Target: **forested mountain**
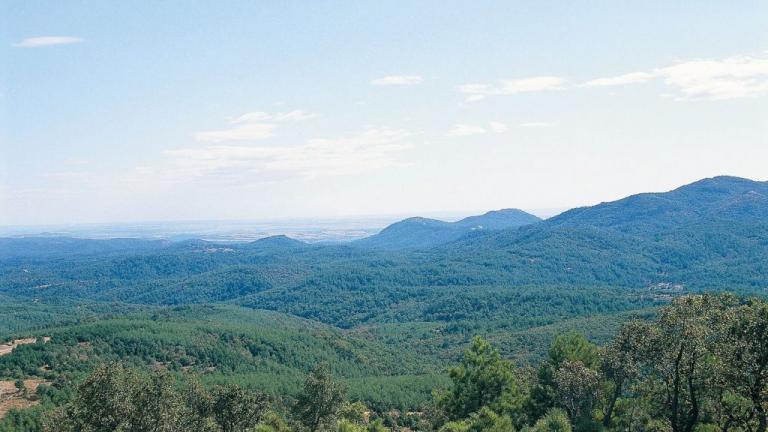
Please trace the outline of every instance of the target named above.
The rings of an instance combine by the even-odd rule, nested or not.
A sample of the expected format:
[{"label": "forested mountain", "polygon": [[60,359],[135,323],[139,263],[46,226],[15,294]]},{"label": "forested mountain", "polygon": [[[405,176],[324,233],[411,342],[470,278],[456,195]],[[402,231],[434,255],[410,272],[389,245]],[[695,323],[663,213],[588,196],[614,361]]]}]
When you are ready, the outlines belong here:
[{"label": "forested mountain", "polygon": [[[768,271],[763,264],[768,260],[768,219],[761,216],[760,198],[766,184],[739,179],[719,178],[699,182],[665,194],[643,195],[564,214],[560,217],[515,229],[474,231],[452,242],[417,251],[394,251],[339,245],[308,245],[282,236],[237,245],[190,241],[139,254],[131,250],[104,256],[68,256],[40,262],[0,261],[0,294],[39,300],[59,299],[130,302],[144,304],[183,304],[227,301],[255,308],[276,310],[344,327],[374,322],[453,320],[455,316],[473,316],[473,306],[466,305],[467,312],[441,312],[442,305],[494,291],[504,300],[490,304],[486,316],[504,315],[506,305],[522,294],[552,290],[554,296],[599,287],[621,298],[662,298],[681,291],[727,289],[760,293],[768,283]],[[664,203],[663,209],[650,214],[626,203],[651,201]],[[625,209],[632,217],[622,221],[618,230],[614,222]]]},{"label": "forested mountain", "polygon": [[665,193],[648,193],[635,195],[616,201],[567,211],[547,221],[548,225],[566,227],[581,227],[588,226],[614,229],[622,232],[645,236],[650,236],[683,226],[719,222],[724,222],[745,224],[764,223],[768,217],[768,182],[759,182],[735,177],[722,176],[701,180]]},{"label": "forested mountain", "polygon": [[[69,256],[42,261],[0,261],[0,294],[37,300],[63,299],[169,305],[228,301],[254,308],[275,310],[347,328],[366,323],[405,322],[416,320],[450,322],[461,316],[470,319],[501,317],[506,321],[525,321],[525,314],[511,318],[506,312],[521,296],[531,294],[543,304],[564,293],[584,297],[585,310],[625,311],[621,298],[639,306],[683,291],[727,289],[761,293],[768,284],[768,222],[760,214],[759,200],[748,198],[762,193],[766,184],[738,179],[720,178],[698,182],[669,193],[651,195],[653,200],[675,210],[655,212],[625,210],[633,215],[617,229],[604,221],[614,221],[629,203],[646,200],[645,195],[568,213],[554,219],[514,229],[474,232],[452,242],[421,251],[392,251],[340,245],[309,245],[281,236],[238,245],[190,241],[139,254],[131,250],[104,256]],[[727,204],[746,200],[752,204],[736,218]],[[656,221],[679,222],[673,229],[643,229],[649,226],[662,226]],[[594,299],[588,291],[600,288],[606,296]],[[683,207],[691,217],[668,216]],[[481,315],[477,313],[477,301],[488,303]],[[497,301],[485,302],[493,294]]]},{"label": "forested mountain", "polygon": [[486,212],[485,214],[474,216],[470,216],[453,223],[458,226],[471,229],[498,230],[518,227],[535,223],[541,221],[540,218],[531,214],[518,209],[504,209]]},{"label": "forested mountain", "polygon": [[717,177],[700,181],[669,192],[636,195],[618,201],[572,210],[538,224],[514,230],[484,233],[462,239],[439,248],[439,253],[452,259],[492,265],[500,264],[502,268],[520,274],[538,273],[537,279],[549,282],[584,283],[584,277],[593,277],[593,283],[636,287],[663,284],[695,289],[717,289],[727,286],[731,289],[763,290],[768,284],[763,264],[768,258],[768,183],[730,177]]},{"label": "forested mountain", "polygon": [[[20,346],[0,358],[0,379],[60,380],[63,390],[100,365],[117,359],[136,369],[167,369],[176,374],[199,374],[204,385],[235,383],[260,389],[275,397],[290,399],[299,393],[301,379],[321,362],[360,400],[381,412],[392,407],[419,411],[430,398],[431,390],[446,382],[446,366],[460,359],[462,351],[476,334],[484,336],[499,348],[499,352],[523,368],[547,360],[547,348],[558,335],[576,329],[598,344],[608,342],[624,322],[651,317],[654,309],[681,295],[705,291],[731,291],[744,295],[765,295],[768,284],[768,193],[766,183],[726,177],[702,180],[667,193],[643,194],[568,212],[543,222],[516,210],[498,211],[452,223],[416,218],[395,224],[361,244],[307,244],[281,235],[239,244],[189,240],[175,243],[119,239],[110,241],[57,238],[2,239],[0,257],[0,343],[12,348],[14,340],[52,338],[46,342]],[[464,421],[457,417],[445,425]]]},{"label": "forested mountain", "polygon": [[481,215],[468,217],[455,222],[446,222],[433,219],[418,217],[409,218],[386,227],[379,233],[370,237],[355,241],[354,245],[372,248],[390,250],[424,248],[450,242],[474,231],[509,229],[531,224],[541,221],[538,217],[517,209],[504,209],[496,211],[491,211]]}]

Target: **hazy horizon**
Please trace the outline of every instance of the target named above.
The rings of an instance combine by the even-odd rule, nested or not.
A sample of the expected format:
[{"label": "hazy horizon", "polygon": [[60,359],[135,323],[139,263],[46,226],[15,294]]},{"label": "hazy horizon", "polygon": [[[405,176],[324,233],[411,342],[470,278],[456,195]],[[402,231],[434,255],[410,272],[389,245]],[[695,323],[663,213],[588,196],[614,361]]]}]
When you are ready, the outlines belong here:
[{"label": "hazy horizon", "polygon": [[668,190],[704,178],[726,174],[764,181],[768,160],[768,3],[757,1],[718,3],[650,1],[636,4],[480,1],[444,7],[443,1],[348,4],[330,2],[258,3],[234,1],[185,7],[184,2],[114,4],[116,3],[9,2],[3,9],[0,42],[0,226],[55,225],[149,221],[273,220],[477,212],[503,208],[543,209],[580,207],[643,192]]},{"label": "hazy horizon", "polygon": [[[428,212],[409,214],[371,215],[351,215],[328,218],[320,217],[250,220],[215,219],[207,220],[122,221],[66,224],[10,225],[0,225],[0,237],[35,237],[58,236],[97,239],[126,238],[159,239],[183,239],[192,238],[215,241],[250,241],[276,235],[283,235],[308,242],[339,241],[348,241],[363,238],[377,233],[388,225],[410,217],[421,216],[451,222],[457,221],[463,218],[501,209],[455,212]],[[544,219],[554,216],[569,209],[535,209],[526,212]]]}]

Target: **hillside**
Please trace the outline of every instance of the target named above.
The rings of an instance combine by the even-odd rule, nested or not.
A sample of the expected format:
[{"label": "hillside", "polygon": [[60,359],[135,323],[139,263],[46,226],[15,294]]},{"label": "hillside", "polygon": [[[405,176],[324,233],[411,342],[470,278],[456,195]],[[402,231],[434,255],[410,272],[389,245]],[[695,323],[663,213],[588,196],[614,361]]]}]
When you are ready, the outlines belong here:
[{"label": "hillside", "polygon": [[576,227],[591,226],[611,229],[637,235],[651,235],[680,227],[708,222],[765,223],[768,219],[768,182],[759,182],[736,177],[721,176],[701,180],[664,193],[647,193],[635,195],[616,201],[570,210],[548,220],[547,224],[551,226]]},{"label": "hillside", "polygon": [[[369,323],[424,321],[452,322],[457,319],[475,320],[499,316],[509,325],[519,326],[528,311],[546,305],[550,313],[559,313],[571,306],[552,303],[565,289],[578,295],[585,314],[606,307],[606,302],[622,305],[618,298],[631,299],[639,307],[681,292],[725,289],[748,293],[763,293],[768,285],[768,224],[761,198],[766,183],[729,178],[703,180],[668,193],[645,194],[570,212],[547,221],[507,230],[478,230],[453,241],[420,251],[379,249],[339,245],[308,245],[280,236],[245,244],[166,248],[153,253],[126,253],[101,257],[71,257],[39,262],[0,264],[0,294],[38,300],[62,299],[164,305],[226,301],[259,309],[275,310],[347,328]],[[427,227],[429,232],[460,224],[419,219],[397,223],[384,232],[415,226]],[[497,301],[488,303],[480,314],[475,303],[469,300],[490,289],[502,295]],[[594,298],[594,290],[612,287],[602,298]],[[524,312],[511,315],[510,305],[518,305]],[[615,306],[604,312],[627,310],[628,306]],[[662,203],[651,213],[647,202]],[[476,225],[476,218],[465,226]]]},{"label": "hillside", "polygon": [[[696,290],[739,289],[751,292],[764,292],[768,284],[768,276],[762,263],[768,260],[768,187],[766,183],[730,177],[717,177],[696,182],[668,192],[634,195],[621,200],[572,210],[538,224],[520,229],[486,233],[463,239],[440,247],[440,254],[450,260],[485,264],[513,274],[521,282],[538,280],[552,282],[607,284],[631,287],[646,287],[675,285]],[[535,274],[529,279],[523,275]]]},{"label": "hillside", "polygon": [[[24,345],[0,359],[0,375],[52,380],[62,376],[80,376],[102,363],[118,359],[133,366],[200,374],[205,384],[234,382],[286,397],[295,394],[306,371],[317,363],[330,363],[333,373],[350,385],[354,396],[373,406],[419,408],[437,384],[445,381],[445,366],[459,358],[463,347],[477,334],[487,337],[520,366],[546,358],[548,345],[556,335],[575,328],[597,341],[608,341],[622,321],[648,316],[649,311],[680,295],[700,291],[732,291],[745,294],[765,294],[768,283],[768,218],[765,213],[765,183],[721,177],[701,181],[664,193],[644,194],[567,212],[553,219],[499,230],[506,223],[519,224],[533,220],[516,210],[490,213],[452,223],[416,218],[392,225],[376,237],[399,247],[362,247],[358,245],[309,245],[281,235],[238,245],[191,240],[165,245],[115,241],[106,249],[100,240],[14,239],[14,253],[0,260],[0,330],[10,338],[51,337],[49,343]],[[83,253],[61,253],[79,242],[85,245]],[[33,253],[37,248],[44,249],[50,240],[52,254]],[[405,247],[409,242],[430,247]]]},{"label": "hillside", "polygon": [[353,242],[354,245],[370,248],[386,250],[413,249],[425,248],[453,241],[469,233],[476,231],[488,231],[514,228],[535,223],[541,220],[537,217],[518,209],[504,209],[496,211],[491,211],[481,215],[468,217],[455,222],[446,222],[433,219],[418,217],[409,218],[395,223],[385,228],[378,234]]},{"label": "hillside", "polygon": [[[165,309],[85,320],[81,323],[66,325],[53,325],[26,335],[46,338],[47,342],[19,346],[11,353],[0,357],[0,376],[12,376],[20,371],[25,375],[42,377],[49,380],[87,371],[100,364],[115,361],[139,367],[165,369],[188,374],[200,374],[205,382],[226,382],[235,380],[266,391],[276,396],[288,396],[296,393],[305,374],[316,364],[328,364],[337,377],[355,379],[356,385],[364,387],[368,379],[375,380],[379,386],[395,385],[404,377],[431,376],[441,371],[440,367],[422,358],[395,350],[382,344],[346,334],[338,329],[318,323],[274,312],[253,310],[228,306],[197,306]],[[410,394],[412,406],[416,406],[428,398],[430,389],[426,386],[422,391]],[[355,389],[373,403],[379,403],[374,393]]]},{"label": "hillside", "polygon": [[475,216],[470,216],[453,223],[453,225],[473,230],[497,230],[513,228],[521,226],[528,225],[541,221],[540,218],[531,214],[518,209],[501,209],[503,210],[490,211],[484,214]]}]

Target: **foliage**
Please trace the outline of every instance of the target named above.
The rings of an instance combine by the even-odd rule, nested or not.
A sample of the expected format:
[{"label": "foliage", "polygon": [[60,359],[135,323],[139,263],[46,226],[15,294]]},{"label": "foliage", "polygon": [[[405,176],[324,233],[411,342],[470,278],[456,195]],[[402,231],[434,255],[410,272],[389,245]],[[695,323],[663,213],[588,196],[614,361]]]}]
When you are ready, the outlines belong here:
[{"label": "foliage", "polygon": [[[189,430],[215,430],[222,427],[213,414],[215,402],[228,401],[232,414],[247,420],[233,428],[251,427],[282,432],[299,426],[281,418],[301,392],[306,373],[319,363],[349,389],[350,399],[364,403],[375,420],[367,422],[336,406],[321,426],[328,428],[487,428],[510,420],[516,429],[533,428],[547,415],[556,421],[564,411],[573,430],[584,431],[597,429],[690,432],[704,430],[765,432],[768,421],[768,307],[763,299],[696,294],[705,291],[731,291],[740,295],[763,294],[768,283],[767,184],[731,178],[708,179],[665,194],[646,194],[582,209],[522,228],[492,231],[479,229],[427,250],[370,249],[359,245],[309,245],[280,236],[246,244],[117,240],[107,241],[57,238],[3,239],[0,243],[0,344],[22,337],[37,337],[37,343],[19,346],[0,358],[0,376],[7,381],[38,377],[52,382],[25,396],[40,404],[27,410],[13,410],[0,421],[0,430],[40,430],[41,418],[56,419],[56,426],[88,428],[83,408],[93,402],[107,428],[184,424]],[[102,372],[104,365],[119,361],[125,365],[110,378]],[[142,418],[136,407],[150,406],[159,418]],[[431,389],[446,388],[433,406],[429,405]],[[102,383],[103,397],[96,401],[94,382]],[[269,395],[271,412],[267,415],[264,399],[257,391]],[[107,411],[121,414],[114,424]]]},{"label": "foliage", "polygon": [[573,421],[577,422],[585,416],[591,415],[592,410],[597,403],[600,395],[600,378],[598,372],[587,367],[580,361],[563,361],[555,372],[554,379],[560,397],[561,403]]},{"label": "foliage", "polygon": [[544,416],[537,421],[531,429],[534,432],[571,432],[572,429],[571,424],[567,415],[562,409],[554,408],[548,411]]},{"label": "foliage", "polygon": [[515,407],[519,400],[519,394],[512,364],[507,360],[502,360],[498,350],[491,347],[490,343],[478,337],[473,340],[472,345],[465,353],[460,365],[450,369],[449,374],[453,386],[439,398],[437,403],[451,420],[464,418],[484,407],[499,411]]},{"label": "foliage", "polygon": [[315,368],[308,376],[302,392],[296,401],[295,410],[297,416],[301,422],[309,431],[314,432],[328,429],[338,415],[345,397],[346,389],[341,385],[334,382],[327,367],[322,365]]},{"label": "foliage", "polygon": [[228,385],[217,390],[213,397],[212,411],[216,422],[220,425],[223,432],[231,432],[244,431],[253,427],[260,422],[267,407],[267,400],[262,394],[255,394],[235,385]]}]

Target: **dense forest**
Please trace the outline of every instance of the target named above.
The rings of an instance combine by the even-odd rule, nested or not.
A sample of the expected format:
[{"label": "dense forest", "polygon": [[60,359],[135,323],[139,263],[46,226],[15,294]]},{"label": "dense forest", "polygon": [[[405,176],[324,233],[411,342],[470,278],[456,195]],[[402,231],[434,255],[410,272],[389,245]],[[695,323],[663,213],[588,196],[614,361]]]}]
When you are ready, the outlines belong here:
[{"label": "dense forest", "polygon": [[308,244],[279,235],[249,243],[118,239],[96,240],[43,237],[0,239],[0,431],[338,430],[343,431],[397,429],[459,431],[554,430],[765,431],[766,292],[768,278],[768,184],[721,176],[660,194],[644,194],[568,212],[542,222],[519,211],[492,212],[454,224],[409,219],[373,238],[344,244]]},{"label": "dense forest", "polygon": [[[434,389],[433,397],[415,410],[374,409],[354,397],[347,384],[337,379],[325,359],[319,360],[292,397],[276,397],[262,391],[233,384],[202,385],[198,373],[182,373],[161,367],[150,373],[118,362],[105,363],[75,384],[64,374],[48,384],[38,386],[34,397],[42,402],[31,410],[13,412],[3,420],[3,430],[84,431],[326,431],[380,431],[393,429],[452,432],[473,431],[573,431],[628,430],[689,432],[701,430],[765,432],[768,420],[768,303],[758,298],[740,298],[733,295],[694,295],[681,297],[659,309],[652,319],[627,321],[609,342],[599,347],[577,332],[560,333],[552,342],[545,359],[535,367],[518,367],[482,337],[474,338],[457,365],[448,368],[448,380]],[[27,393],[23,380],[19,380],[18,393]]]}]

